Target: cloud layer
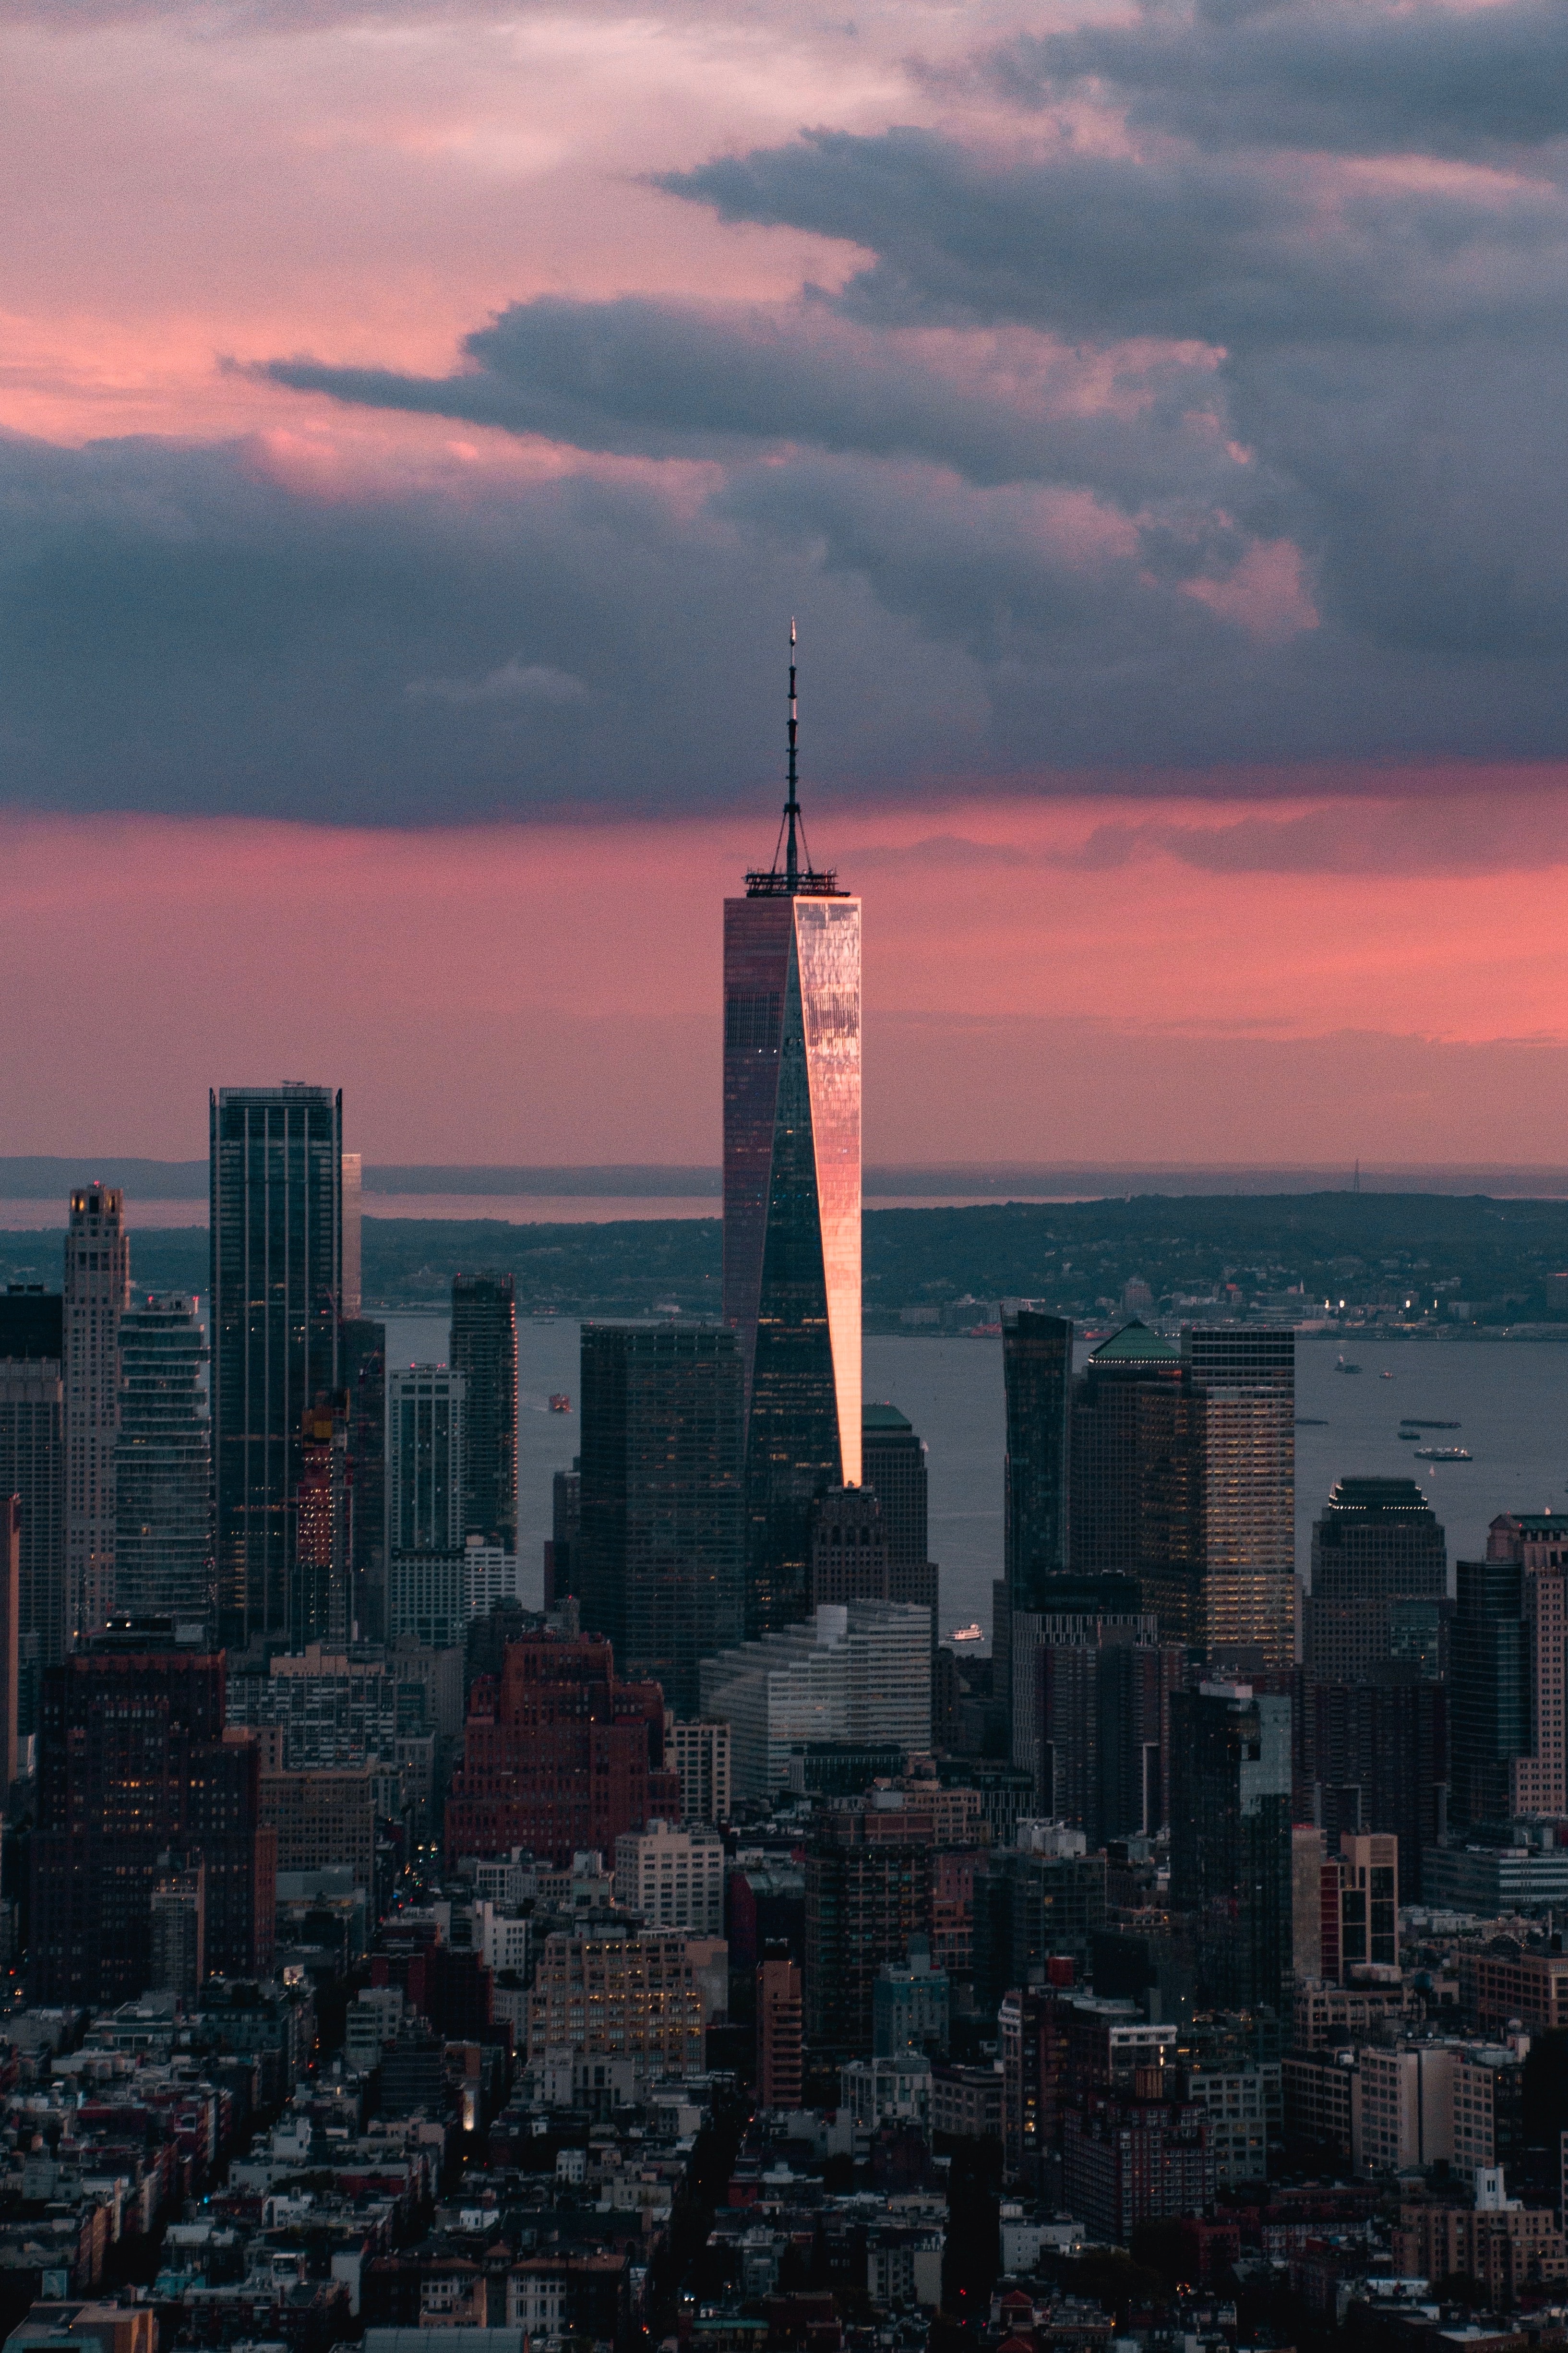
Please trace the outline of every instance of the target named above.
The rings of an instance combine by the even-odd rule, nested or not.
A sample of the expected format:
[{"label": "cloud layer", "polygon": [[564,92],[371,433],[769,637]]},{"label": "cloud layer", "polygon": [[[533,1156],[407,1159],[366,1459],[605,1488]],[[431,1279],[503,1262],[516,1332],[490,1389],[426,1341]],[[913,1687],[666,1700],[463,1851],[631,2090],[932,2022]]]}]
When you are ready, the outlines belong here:
[{"label": "cloud layer", "polygon": [[[1387,764],[1568,758],[1568,31],[1556,0],[1452,7],[1190,0],[1037,32],[978,7],[942,52],[896,62],[897,12],[874,11],[842,118],[783,137],[724,138],[758,111],[734,95],[771,58],[816,103],[850,45],[760,8],[727,53],[691,51],[693,87],[729,92],[705,132],[683,117],[674,157],[617,179],[594,124],[593,203],[665,224],[657,284],[574,286],[559,244],[531,248],[518,291],[473,321],[449,364],[420,368],[361,328],[285,356],[269,322],[214,380],[251,422],[233,439],[0,440],[0,752],[11,797],[30,804],[296,814],[394,824],[564,809],[700,809],[763,789],[774,766],[778,649],[788,612],[801,613],[811,773],[857,795],[1162,788],[1179,771],[1215,790],[1237,765],[1332,764],[1342,788],[1366,787]],[[355,126],[377,173],[484,143],[448,88],[422,137],[416,52],[450,22],[489,42],[573,40],[542,11],[502,27],[493,10],[269,0],[264,7],[101,6],[66,14],[37,0],[17,20],[59,56],[174,23],[192,56],[363,58],[385,90],[379,126]],[[716,292],[705,255],[816,255],[792,291]],[[631,31],[606,0],[591,34],[628,90]],[[652,20],[677,45],[703,37],[676,6]],[[324,115],[303,141],[311,172],[332,133]]]}]

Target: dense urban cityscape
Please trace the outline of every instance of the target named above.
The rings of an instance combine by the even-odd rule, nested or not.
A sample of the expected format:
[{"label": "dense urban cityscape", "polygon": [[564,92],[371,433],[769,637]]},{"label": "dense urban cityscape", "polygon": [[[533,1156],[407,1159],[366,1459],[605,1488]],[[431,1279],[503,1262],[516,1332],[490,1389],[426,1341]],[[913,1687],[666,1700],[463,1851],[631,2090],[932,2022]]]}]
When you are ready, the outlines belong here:
[{"label": "dense urban cityscape", "polygon": [[[520,1552],[518,1302],[513,1272],[455,1271],[441,1360],[398,1363],[363,1297],[361,1173],[336,1088],[300,1082],[211,1092],[207,1294],[140,1288],[121,1189],[86,1177],[70,1194],[61,1284],[16,1280],[0,1303],[0,1668],[7,1807],[0,1914],[13,1994],[1,2025],[0,2299],[12,2348],[405,2352],[436,2328],[450,2353],[978,2346],[1005,2353],[1320,2346],[1346,2327],[1376,2353],[1524,2347],[1562,2332],[1568,2296],[1568,1517],[1498,1495],[1482,1558],[1457,1561],[1420,1480],[1342,1469],[1296,1561],[1297,1347],[1333,1318],[1285,1265],[1212,1289],[1198,1318],[1128,1265],[1089,1337],[1047,1298],[959,1299],[903,1314],[1000,1345],[1005,1394],[1003,1553],[989,1626],[944,1624],[927,1482],[945,1434],[862,1392],[861,902],[807,857],[795,786],[793,673],[788,796],[775,858],[724,905],[722,1280],[720,1310],[584,1322],[571,1467],[555,1471],[542,1564]],[[1402,1423],[1413,1463],[1470,1460],[1441,1419]],[[1442,1322],[1443,1293],[1392,1312],[1405,1331]]]}]

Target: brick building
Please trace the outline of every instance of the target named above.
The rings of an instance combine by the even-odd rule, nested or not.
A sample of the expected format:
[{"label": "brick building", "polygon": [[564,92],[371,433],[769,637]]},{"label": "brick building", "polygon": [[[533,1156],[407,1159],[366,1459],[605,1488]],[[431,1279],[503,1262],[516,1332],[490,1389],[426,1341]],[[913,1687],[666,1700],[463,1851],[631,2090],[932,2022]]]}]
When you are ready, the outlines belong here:
[{"label": "brick building", "polygon": [[577,1851],[611,1851],[622,1831],[642,1829],[652,1816],[679,1819],[679,1776],[664,1766],[664,1701],[658,1683],[623,1683],[616,1674],[609,1642],[593,1638],[564,1639],[545,1634],[507,1644],[500,1683],[482,1678],[471,1691],[462,1763],[454,1778],[447,1810],[447,1845],[452,1856],[504,1853],[521,1845],[564,1868]]}]

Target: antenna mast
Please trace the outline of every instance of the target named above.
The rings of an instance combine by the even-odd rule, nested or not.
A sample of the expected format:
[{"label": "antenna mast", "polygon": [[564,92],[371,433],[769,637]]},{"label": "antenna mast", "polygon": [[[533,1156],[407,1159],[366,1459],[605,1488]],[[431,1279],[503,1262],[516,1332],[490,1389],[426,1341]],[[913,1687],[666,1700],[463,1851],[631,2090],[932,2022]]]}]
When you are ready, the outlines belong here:
[{"label": "antenna mast", "polygon": [[790,649],[788,709],[787,797],[785,807],[787,826],[786,874],[788,888],[793,895],[798,882],[797,822],[799,812],[797,791],[797,738],[798,733],[795,655],[796,640],[795,620],[792,615],[790,628]]}]

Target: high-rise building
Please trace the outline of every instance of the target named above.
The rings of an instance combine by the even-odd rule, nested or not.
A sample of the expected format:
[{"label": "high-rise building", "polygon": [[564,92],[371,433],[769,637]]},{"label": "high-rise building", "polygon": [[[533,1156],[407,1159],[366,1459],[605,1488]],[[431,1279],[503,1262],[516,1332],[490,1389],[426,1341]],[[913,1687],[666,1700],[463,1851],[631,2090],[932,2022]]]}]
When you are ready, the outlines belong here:
[{"label": "high-rise building", "polygon": [[869,1488],[834,1487],[826,1490],[813,1504],[809,1526],[811,1597],[813,1608],[856,1599],[887,1600],[891,1599],[888,1539],[879,1498]]},{"label": "high-rise building", "polygon": [[352,1498],[349,1451],[350,1401],[346,1392],[320,1396],[302,1416],[300,1474],[294,1498],[290,1584],[289,1645],[297,1652],[311,1643],[342,1646],[352,1638]]},{"label": "high-rise building", "polygon": [[1004,1310],[1002,1334],[1006,1419],[1003,1588],[992,1650],[1010,1719],[1013,1762],[1038,1773],[1034,1654],[1043,1617],[1052,1607],[1050,1587],[1069,1573],[1069,1441],[1074,1330],[1071,1321],[1025,1308]]},{"label": "high-rise building", "polygon": [[464,1379],[466,1405],[462,1514],[462,1532],[516,1551],[518,1518],[518,1385],[515,1279],[509,1271],[500,1275],[455,1275],[452,1287],[450,1362]]},{"label": "high-rise building", "polygon": [[349,1401],[348,1454],[353,1502],[352,1567],[353,1619],[362,1641],[379,1642],[387,1639],[386,1598],[386,1386],[385,1324],[363,1317],[344,1322],[340,1328],[340,1376]]},{"label": "high-rise building", "polygon": [[1458,1609],[1453,1624],[1450,1683],[1452,1771],[1451,1819],[1458,1824],[1505,1820],[1524,1813],[1560,1813],[1568,1800],[1568,1725],[1565,1722],[1564,1655],[1568,1634],[1568,1514],[1501,1514],[1490,1524],[1485,1561],[1458,1564]]},{"label": "high-rise building", "polygon": [[731,1819],[731,1736],[729,1723],[700,1719],[692,1721],[672,1721],[667,1724],[666,1744],[668,1758],[679,1778],[681,1819],[721,1824]]},{"label": "high-rise building", "polygon": [[46,1671],[38,1741],[37,1813],[31,1856],[30,1996],[38,2003],[113,2005],[141,1993],[149,1984],[153,1891],[169,1870],[205,1862],[206,1960],[211,1970],[253,1978],[271,1961],[275,1905],[275,1841],[258,1820],[258,1750],[249,1735],[226,1734],[224,1658],[177,1647],[164,1629],[113,1630]]},{"label": "high-rise building", "polygon": [[1203,1400],[1175,1344],[1135,1322],[1096,1348],[1074,1388],[1071,1440],[1071,1560],[1077,1576],[1137,1575],[1146,1607],[1157,1615],[1164,1640],[1197,1641],[1202,1624]]},{"label": "high-rise building", "polygon": [[151,1900],[148,1989],[170,1992],[185,2000],[199,1995],[205,1974],[205,1864],[199,1858],[191,1869],[172,1870],[155,1882]]},{"label": "high-rise building", "polygon": [[808,1612],[807,1510],[821,1488],[861,1482],[860,902],[804,857],[796,781],[796,719],[792,646],[787,801],[773,868],[747,874],[745,897],[724,902],[724,1320],[739,1335],[744,1397],[749,1633],[758,1634],[803,1619]]},{"label": "high-rise building", "polygon": [[1195,1634],[1210,1655],[1289,1670],[1295,1661],[1295,1333],[1289,1329],[1195,1328],[1183,1335],[1184,1357],[1204,1398],[1203,1542],[1203,1623]]},{"label": "high-rise building", "polygon": [[927,1843],[908,1838],[868,1837],[863,1809],[830,1808],[808,1843],[805,1868],[805,2013],[807,2042],[822,2055],[862,2056],[870,2046],[876,1979],[884,1962],[904,1963],[911,1939],[930,1927],[931,1851]]},{"label": "high-rise building", "polygon": [[390,1555],[421,1552],[461,1556],[466,1443],[466,1380],[462,1374],[443,1365],[421,1364],[392,1370],[388,1377],[387,1437],[388,1547]]},{"label": "high-rise building", "polygon": [[1195,1927],[1201,1989],[1215,2006],[1247,2011],[1266,2007],[1283,2016],[1288,2004],[1292,1955],[1291,1872],[1291,1705],[1288,1695],[1255,1694],[1245,1685],[1206,1684],[1172,1695],[1171,1910],[1192,1915]]},{"label": "high-rise building", "polygon": [[319,1394],[340,1388],[338,1340],[342,1293],[342,1092],[297,1082],[272,1088],[226,1088],[209,1097],[212,1419],[219,1639],[230,1650],[242,1650],[254,1639],[288,1640],[289,1627],[290,1510],[302,1466],[303,1417]]},{"label": "high-rise building", "polygon": [[721,1327],[666,1325],[648,1327],[586,1324],[582,1329],[580,1534],[574,1547],[574,1574],[585,1627],[611,1640],[620,1672],[631,1680],[657,1679],[678,1715],[696,1712],[700,1663],[740,1641],[744,1620],[741,1360],[735,1333]]},{"label": "high-rise building", "polygon": [[803,2008],[801,1971],[788,1956],[767,1957],[756,1966],[757,2105],[763,2108],[799,2108],[802,2098],[803,2054]]},{"label": "high-rise building", "polygon": [[552,1475],[552,1536],[545,1544],[543,1601],[546,1610],[579,1592],[580,1557],[576,1550],[581,1534],[581,1455],[574,1457],[570,1470],[557,1470]]},{"label": "high-rise building", "polygon": [[65,1575],[65,1469],[62,1296],[16,1285],[0,1294],[0,1493],[16,1493],[20,1507],[20,1633],[23,1651],[19,1707],[23,1736],[35,1731],[38,1672],[64,1655],[68,1633]]},{"label": "high-rise building", "polygon": [[[1315,1870],[1304,1874],[1293,1908],[1306,1907],[1307,1917],[1293,1920],[1293,1938],[1297,1954],[1311,1959],[1309,1974],[1334,1986],[1351,1983],[1351,1972],[1370,1964],[1396,1968],[1398,1962],[1399,1851],[1397,1839],[1388,1835],[1346,1833],[1342,1834],[1338,1852],[1317,1856]],[[1293,1834],[1296,1841],[1310,1834],[1299,1826]]]},{"label": "high-rise building", "polygon": [[888,1549],[890,1599],[917,1603],[931,1608],[934,1632],[939,1598],[939,1566],[929,1559],[927,1449],[906,1418],[888,1403],[873,1402],[864,1405],[862,1418],[862,1482],[879,1499]]},{"label": "high-rise building", "polygon": [[182,1621],[207,1621],[213,1607],[213,1561],[210,1432],[202,1370],[209,1354],[195,1300],[185,1293],[139,1296],[123,1313],[120,1324],[121,1388],[119,1431],[115,1451],[115,1610],[121,1616],[166,1615]]},{"label": "high-rise building", "polygon": [[657,1685],[623,1683],[616,1675],[608,1644],[596,1639],[564,1640],[546,1635],[508,1643],[500,1684],[476,1683],[470,1699],[462,1764],[453,1779],[447,1810],[447,1850],[454,1855],[492,1855],[522,1845],[564,1867],[578,1851],[610,1849],[623,1830],[642,1828],[650,1816],[668,1817],[679,1810],[679,1779],[665,1767],[663,1697]]},{"label": "high-rise building", "polygon": [[20,1635],[20,1585],[21,1514],[18,1496],[0,1494],[0,1789],[8,1794],[18,1771],[18,1678]]},{"label": "high-rise building", "polygon": [[72,1192],[66,1240],[62,1337],[66,1446],[66,1572],[68,1622],[71,1639],[79,1640],[102,1626],[112,1610],[114,1599],[114,1455],[119,1419],[119,1325],[129,1299],[129,1253],[121,1189],[95,1185]]},{"label": "high-rise building", "polygon": [[363,1156],[357,1153],[342,1155],[342,1262],[341,1315],[345,1320],[359,1319],[362,1313],[362,1237],[363,1229],[362,1208]]},{"label": "high-rise building", "polygon": [[1432,1651],[1437,1651],[1447,1598],[1447,1553],[1444,1531],[1417,1482],[1410,1479],[1358,1476],[1340,1479],[1313,1528],[1310,1588],[1303,1601],[1304,1662],[1309,1674],[1330,1683],[1352,1683],[1394,1659],[1398,1636],[1408,1636],[1412,1621],[1410,1609],[1396,1617],[1397,1605],[1423,1603],[1430,1607],[1433,1633]]},{"label": "high-rise building", "polygon": [[733,1789],[737,1799],[767,1799],[787,1784],[792,1755],[812,1743],[887,1744],[908,1755],[930,1752],[931,1674],[929,1613],[913,1605],[854,1601],[818,1609],[812,1621],[784,1630],[703,1662],[700,1677],[701,1715],[731,1724]]},{"label": "high-rise building", "polygon": [[1135,1579],[1106,1577],[1062,1580],[1061,1607],[1044,1616],[1036,1657],[1036,1684],[1031,1702],[1036,1716],[1037,1802],[1041,1814],[1084,1830],[1091,1850],[1114,1838],[1157,1834],[1167,1820],[1170,1696],[1185,1677],[1185,1653],[1181,1645],[1160,1642],[1157,1617],[1142,1608]]},{"label": "high-rise building", "polygon": [[1437,1846],[1448,1816],[1448,1725],[1452,1696],[1448,1687],[1397,1663],[1358,1683],[1331,1683],[1303,1676],[1297,1763],[1296,1819],[1320,1825],[1333,1852],[1343,1834],[1385,1833],[1396,1839],[1405,1900],[1421,1899],[1423,1855]]}]

